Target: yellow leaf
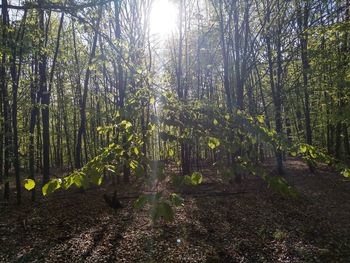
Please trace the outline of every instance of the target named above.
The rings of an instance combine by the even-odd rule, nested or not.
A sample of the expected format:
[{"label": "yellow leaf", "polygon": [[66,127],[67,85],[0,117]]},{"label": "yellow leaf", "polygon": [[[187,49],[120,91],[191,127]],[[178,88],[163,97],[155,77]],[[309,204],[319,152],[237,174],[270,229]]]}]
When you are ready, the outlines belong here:
[{"label": "yellow leaf", "polygon": [[31,179],[25,179],[24,181],[24,185],[25,189],[30,190],[32,190],[35,186],[35,181]]}]

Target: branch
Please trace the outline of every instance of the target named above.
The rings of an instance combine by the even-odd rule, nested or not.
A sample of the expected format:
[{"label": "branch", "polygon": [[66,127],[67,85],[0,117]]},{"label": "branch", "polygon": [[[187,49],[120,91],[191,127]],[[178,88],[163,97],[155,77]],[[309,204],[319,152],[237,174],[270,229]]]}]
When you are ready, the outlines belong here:
[{"label": "branch", "polygon": [[[47,10],[64,12],[65,11],[70,11],[70,12],[90,7],[96,6],[103,5],[112,1],[114,0],[95,0],[93,1],[88,3],[75,5],[75,4],[68,5],[64,5],[53,3],[45,3],[40,5],[36,3],[26,3],[22,6],[11,5],[7,5],[8,10],[9,9],[22,10],[35,9],[39,8]],[[2,5],[0,5],[1,9]]]}]

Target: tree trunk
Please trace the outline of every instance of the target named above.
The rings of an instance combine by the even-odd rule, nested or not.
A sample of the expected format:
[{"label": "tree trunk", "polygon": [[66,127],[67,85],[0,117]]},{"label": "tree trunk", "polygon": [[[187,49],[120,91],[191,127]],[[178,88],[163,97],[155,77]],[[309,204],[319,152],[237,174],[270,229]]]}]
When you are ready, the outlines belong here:
[{"label": "tree trunk", "polygon": [[[2,113],[4,125],[4,179],[5,183],[4,192],[4,199],[8,201],[10,192],[9,185],[9,180],[10,158],[11,136],[11,130],[10,111],[8,93],[7,86],[6,73],[6,66],[7,60],[6,53],[2,53],[2,58],[0,72],[1,83],[2,105],[3,111]],[[8,5],[7,0],[3,0],[2,9],[2,21],[3,25],[2,36],[3,46],[7,47],[8,44],[7,39],[7,31],[9,24],[9,20],[7,6]]]},{"label": "tree trunk", "polygon": [[42,108],[41,113],[42,113],[43,139],[42,144],[43,170],[42,168],[43,176],[42,185],[45,185],[49,181],[50,165],[50,132],[49,114],[50,94],[47,88],[47,79],[46,75],[47,69],[47,58],[46,54],[44,50],[44,39],[47,38],[47,31],[45,31],[45,21],[44,10],[40,8],[43,3],[43,0],[39,0],[39,11],[38,9],[39,17],[39,27],[41,35],[40,37],[39,44],[40,49],[39,54],[39,85],[41,101]]},{"label": "tree trunk", "polygon": [[19,52],[18,70],[16,65],[17,53],[16,47],[13,48],[12,61],[11,65],[12,87],[12,116],[13,138],[13,153],[14,155],[13,162],[15,173],[16,185],[17,199],[17,203],[20,204],[21,202],[21,193],[20,170],[20,164],[18,138],[17,110],[17,99],[18,89],[21,71],[22,61],[22,53],[23,49],[22,47],[25,28],[24,26],[25,24],[27,12],[25,11],[24,15],[22,19],[22,23],[17,36],[16,40],[17,44],[20,40],[21,44]]},{"label": "tree trunk", "polygon": [[308,78],[310,67],[309,68],[308,49],[308,25],[309,9],[307,0],[301,0],[304,1],[304,9],[303,11],[300,1],[298,4],[297,11],[298,14],[297,19],[299,30],[299,36],[301,55],[302,67],[303,87],[304,95],[305,103],[304,101],[305,122],[306,140],[307,144],[312,145],[312,135],[310,115],[309,97],[308,84]]},{"label": "tree trunk", "polygon": [[[86,132],[86,105],[88,90],[89,82],[91,71],[89,67],[92,63],[93,58],[95,57],[97,41],[98,32],[96,31],[94,34],[91,52],[89,58],[88,66],[85,75],[85,77],[83,89],[83,94],[81,98],[80,105],[80,124],[78,132],[76,148],[75,155],[75,167],[78,169],[82,167],[81,155],[82,145],[82,140],[83,136]],[[99,7],[99,11],[98,18],[96,23],[96,27],[98,31],[100,23],[102,11],[102,7]]]}]

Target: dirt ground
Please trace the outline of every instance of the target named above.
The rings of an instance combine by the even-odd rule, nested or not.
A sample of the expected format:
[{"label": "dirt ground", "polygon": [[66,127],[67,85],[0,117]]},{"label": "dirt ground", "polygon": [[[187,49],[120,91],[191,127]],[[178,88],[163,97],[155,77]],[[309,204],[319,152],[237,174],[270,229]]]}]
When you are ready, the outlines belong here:
[{"label": "dirt ground", "polygon": [[[266,188],[265,182],[258,178],[248,178],[240,189],[232,189],[235,194],[225,195],[205,194],[185,195],[185,207],[177,208],[175,219],[172,223],[160,222],[153,224],[145,211],[137,211],[132,208],[133,198],[121,198],[124,208],[116,211],[108,207],[101,196],[107,191],[104,187],[89,190],[82,194],[75,190],[56,193],[35,203],[30,203],[28,196],[20,207],[11,204],[0,207],[0,262],[209,262],[350,262],[350,180],[343,178],[326,167],[319,168],[316,175],[310,174],[306,165],[296,160],[290,160],[286,163],[287,179],[300,193],[300,199],[285,197]],[[222,187],[221,183],[209,181],[207,173],[203,172],[205,183],[197,192],[206,191],[210,193]],[[118,194],[123,197],[136,195],[137,190],[130,186],[118,186]]]}]

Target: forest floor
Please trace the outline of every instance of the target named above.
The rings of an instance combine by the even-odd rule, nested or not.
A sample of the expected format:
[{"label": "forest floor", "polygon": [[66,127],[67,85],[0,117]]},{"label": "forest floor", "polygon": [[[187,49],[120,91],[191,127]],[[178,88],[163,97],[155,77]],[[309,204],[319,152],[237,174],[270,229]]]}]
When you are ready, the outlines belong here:
[{"label": "forest floor", "polygon": [[[160,222],[153,224],[145,211],[136,211],[132,208],[133,198],[120,199],[125,207],[116,211],[108,207],[101,196],[107,191],[104,187],[89,190],[82,194],[77,191],[58,192],[35,203],[26,200],[20,207],[11,204],[0,209],[0,262],[209,262],[350,262],[350,181],[322,166],[316,175],[310,174],[306,165],[297,160],[288,160],[286,164],[287,179],[300,193],[300,199],[285,197],[268,189],[263,181],[253,177],[246,179],[241,189],[233,187],[230,191],[237,194],[223,195],[207,194],[185,195],[185,207],[176,208],[175,220],[170,223]],[[207,192],[211,193],[223,187],[223,183],[210,180],[210,172],[203,171],[204,183],[195,193]],[[138,189],[126,185],[117,187],[119,196],[129,196]]]}]

